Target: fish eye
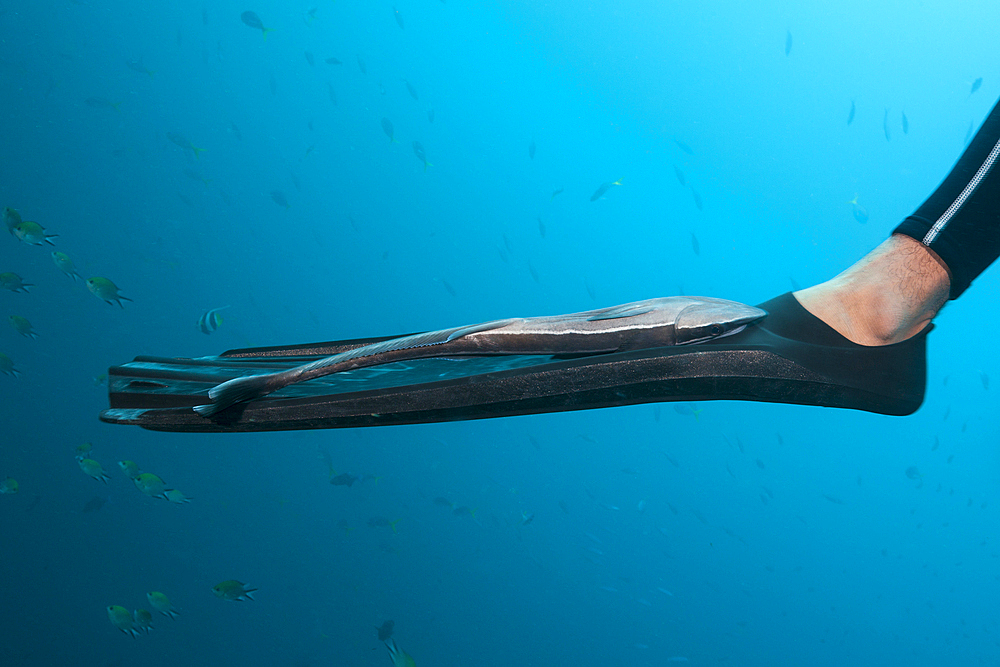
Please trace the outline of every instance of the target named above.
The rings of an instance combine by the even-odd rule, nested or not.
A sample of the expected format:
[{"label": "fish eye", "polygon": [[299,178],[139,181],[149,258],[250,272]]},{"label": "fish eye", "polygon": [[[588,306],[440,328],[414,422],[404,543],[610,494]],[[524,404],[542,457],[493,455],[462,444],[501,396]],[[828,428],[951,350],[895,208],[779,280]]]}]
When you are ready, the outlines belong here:
[{"label": "fish eye", "polygon": [[713,324],[710,328],[710,333],[716,336],[720,335],[725,332],[724,327],[720,324]]}]

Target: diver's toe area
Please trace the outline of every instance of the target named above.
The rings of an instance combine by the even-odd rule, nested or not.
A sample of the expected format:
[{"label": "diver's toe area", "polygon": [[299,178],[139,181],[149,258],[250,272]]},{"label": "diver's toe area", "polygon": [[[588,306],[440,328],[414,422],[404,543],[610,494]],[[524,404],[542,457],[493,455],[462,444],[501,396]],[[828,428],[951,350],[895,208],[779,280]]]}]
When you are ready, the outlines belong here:
[{"label": "diver's toe area", "polygon": [[922,404],[926,378],[926,337],[931,325],[905,342],[881,347],[855,345],[807,311],[790,292],[759,305],[768,315],[734,334],[695,344],[652,347],[612,353],[561,355],[504,355],[430,358],[363,368],[302,382],[221,410],[203,408],[213,387],[234,378],[281,371],[383,339],[344,341],[301,346],[234,350],[214,358],[174,359],[143,357],[108,370],[110,408],[100,415],[103,421],[169,431],[255,431],[355,427],[451,421],[600,408],[665,401],[745,400],[846,408],[891,415],[910,415]]}]

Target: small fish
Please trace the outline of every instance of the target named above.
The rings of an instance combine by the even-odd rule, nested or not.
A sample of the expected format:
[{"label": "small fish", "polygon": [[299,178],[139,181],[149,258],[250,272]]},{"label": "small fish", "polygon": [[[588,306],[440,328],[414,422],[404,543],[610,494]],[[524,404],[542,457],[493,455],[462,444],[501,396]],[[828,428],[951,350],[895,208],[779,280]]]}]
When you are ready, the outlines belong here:
[{"label": "small fish", "polygon": [[559,188],[554,190],[551,194],[550,198],[550,202],[558,195],[564,192],[564,188]]},{"label": "small fish", "polygon": [[138,73],[145,74],[152,78],[155,73],[155,71],[149,69],[145,66],[140,58],[139,60],[127,59],[126,62],[126,66],[131,70]]},{"label": "small fish", "polygon": [[344,64],[340,60],[334,57],[329,57],[324,60],[325,63],[329,65],[339,65]]},{"label": "small fish", "polygon": [[290,208],[290,205],[285,194],[279,190],[274,190],[270,192],[271,199],[278,205],[288,209]]},{"label": "small fish", "polygon": [[57,267],[61,271],[67,276],[71,278],[75,281],[78,279],[82,279],[75,269],[74,263],[69,256],[62,252],[58,251],[52,251],[51,256],[53,261]]},{"label": "small fish", "polygon": [[376,626],[378,640],[383,642],[391,638],[394,630],[394,620],[385,620],[381,626]]},{"label": "small fish", "polygon": [[145,609],[136,609],[133,614],[134,627],[148,634],[150,630],[154,629],[152,623],[152,616],[151,612]]},{"label": "small fish", "polygon": [[415,87],[407,80],[403,79],[404,82],[411,97],[415,100],[419,99],[418,93]]},{"label": "small fish", "polygon": [[33,339],[37,339],[37,334],[34,330],[29,320],[19,315],[10,315],[9,320],[14,329],[23,336],[28,337]]},{"label": "small fish", "polygon": [[697,238],[694,233],[691,233],[691,238],[692,248],[696,256],[700,256],[700,246]]},{"label": "small fish", "polygon": [[454,516],[468,515],[471,517],[475,518],[476,509],[468,506],[462,505],[464,506],[457,506],[453,507],[452,512]]},{"label": "small fish", "polygon": [[4,273],[0,273],[0,287],[15,292],[28,292],[27,287],[35,286],[32,284],[24,283],[20,276],[11,272],[6,272]]},{"label": "small fish", "polygon": [[354,483],[360,479],[360,477],[347,473],[342,473],[330,479],[330,484],[337,486],[342,486],[351,487]]},{"label": "small fish", "polygon": [[169,141],[179,147],[185,150],[192,150],[193,154],[196,159],[200,159],[200,153],[207,151],[205,149],[197,147],[185,137],[175,132],[170,131],[166,133],[166,135]]},{"label": "small fish", "polygon": [[357,55],[357,61],[359,69],[362,74],[367,74],[367,69],[366,64],[360,55]]},{"label": "small fish", "polygon": [[405,29],[403,19],[398,9],[397,10],[393,5],[392,9],[395,19],[398,25],[401,29]]},{"label": "small fish", "polygon": [[172,618],[177,618],[177,613],[171,604],[167,596],[161,592],[154,591],[147,593],[147,602],[153,607],[153,609],[163,614]]},{"label": "small fish", "polygon": [[92,451],[93,447],[92,443],[86,442],[75,447],[74,452],[75,458],[85,458],[89,457]]},{"label": "small fish", "polygon": [[686,416],[694,416],[697,422],[700,415],[704,410],[696,407],[694,404],[688,403],[674,403],[673,406],[674,411],[678,414]]},{"label": "small fish", "polygon": [[923,477],[916,466],[909,466],[904,471],[907,478],[913,480]]},{"label": "small fish", "polygon": [[694,152],[689,145],[679,139],[675,138],[675,144],[685,153],[693,157]]},{"label": "small fish", "polygon": [[867,222],[869,218],[869,215],[866,209],[858,203],[858,197],[856,194],[855,198],[848,202],[852,207],[852,213],[854,217],[858,222],[863,224]]},{"label": "small fish", "polygon": [[220,311],[230,307],[225,305],[225,307],[215,308],[204,312],[199,318],[196,325],[199,330],[204,334],[208,335],[218,330],[223,321]]},{"label": "small fish", "polygon": [[181,504],[190,503],[191,498],[186,496],[180,491],[176,489],[167,489],[164,494],[164,498],[168,501],[175,504]]},{"label": "small fish", "polygon": [[199,181],[208,187],[212,180],[204,177],[200,172],[189,167],[183,169],[183,174],[192,180]]},{"label": "small fish", "polygon": [[12,376],[13,377],[17,377],[21,375],[20,371],[15,368],[12,359],[3,353],[0,353],[0,373]]},{"label": "small fish", "polygon": [[415,667],[415,661],[411,656],[397,646],[394,641],[390,638],[385,643],[393,663],[394,667]]},{"label": "small fish", "polygon": [[856,101],[852,100],[847,120],[847,125],[851,125],[855,117],[856,109],[855,102]]},{"label": "small fish", "polygon": [[426,172],[428,167],[433,165],[427,161],[425,150],[421,143],[418,141],[413,141],[412,144],[413,151],[416,157],[423,162],[424,166],[424,171]]},{"label": "small fish", "polygon": [[989,390],[990,379],[987,373],[980,371],[980,379],[983,386],[985,390]]},{"label": "small fish", "polygon": [[603,197],[608,190],[612,187],[621,185],[622,178],[612,182],[608,182],[602,183],[592,195],[589,201],[594,202]]},{"label": "small fish", "polygon": [[397,519],[392,521],[384,517],[372,517],[368,519],[367,525],[372,528],[384,527],[388,527],[392,529],[393,533],[398,533],[396,525],[401,519]]},{"label": "small fish", "polygon": [[163,480],[155,474],[149,473],[141,473],[134,478],[133,481],[137,489],[150,497],[166,499],[166,488]]},{"label": "small fish", "polygon": [[970,141],[973,136],[974,130],[974,122],[970,121],[963,143],[967,145]]},{"label": "small fish", "polygon": [[846,502],[839,498],[823,493],[822,497],[834,504],[842,505],[846,505]]},{"label": "small fish", "polygon": [[101,496],[93,496],[84,506],[81,513],[89,513],[98,511],[107,503],[107,499]]},{"label": "small fish", "polygon": [[433,123],[435,118],[435,112],[434,108],[430,108],[427,112],[428,121],[429,123]]},{"label": "small fish", "polygon": [[457,297],[457,292],[454,287],[443,278],[435,279],[440,282],[447,292],[453,297]]},{"label": "small fish", "polygon": [[533,160],[535,156],[536,150],[536,144],[533,139],[528,146],[528,150],[529,158]]},{"label": "small fish", "polygon": [[10,495],[18,493],[19,487],[17,480],[11,477],[7,477],[2,481],[0,481],[0,495]]},{"label": "small fish", "polygon": [[970,96],[979,90],[983,82],[983,78],[979,77],[972,83],[970,92],[969,94]]},{"label": "small fish", "polygon": [[546,233],[546,228],[542,219],[539,216],[537,219],[540,236],[545,239]]},{"label": "small fish", "polygon": [[106,608],[109,619],[113,625],[124,633],[134,637],[138,637],[139,633],[134,626],[132,614],[124,607],[117,605],[111,605]]},{"label": "small fish", "polygon": [[134,481],[141,473],[141,471],[136,462],[129,460],[123,460],[118,462],[118,464],[123,473],[130,479]]},{"label": "small fish", "polygon": [[112,102],[104,98],[94,97],[85,99],[85,104],[90,107],[95,108],[112,108],[118,112],[120,109],[121,102]]},{"label": "small fish", "polygon": [[691,191],[695,204],[699,211],[703,211],[703,202],[701,197],[697,191],[692,187]]},{"label": "small fish", "polygon": [[521,519],[519,523],[521,526],[525,526],[529,524],[534,520],[535,516],[534,514],[526,511],[522,511]]},{"label": "small fish", "polygon": [[242,601],[253,600],[251,593],[259,590],[255,588],[246,588],[246,585],[236,580],[226,580],[213,587],[214,594],[221,599],[233,601]]},{"label": "small fish", "polygon": [[391,121],[387,118],[383,117],[381,121],[381,126],[383,131],[390,140],[390,143],[397,143],[394,137],[394,127]]},{"label": "small fish", "polygon": [[313,7],[308,10],[304,16],[307,25],[311,26],[312,22],[317,18],[318,7]]},{"label": "small fish", "polygon": [[81,470],[87,475],[96,480],[107,484],[109,477],[104,471],[100,463],[92,459],[86,458],[78,458],[78,464]]},{"label": "small fish", "polygon": [[124,308],[121,300],[132,301],[130,298],[123,296],[118,293],[119,288],[109,279],[101,277],[92,277],[86,281],[88,290],[98,298],[103,300],[110,305],[115,302],[122,308]]},{"label": "small fish", "polygon": [[10,234],[13,235],[15,227],[23,221],[18,211],[10,207],[6,207],[3,212],[3,220]]},{"label": "small fish", "polygon": [[909,126],[908,119],[905,112],[901,112],[902,128],[904,134],[908,134]]},{"label": "small fish", "polygon": [[685,175],[681,169],[674,164],[675,175],[678,181],[682,186],[686,186],[686,179]]},{"label": "small fish", "polygon": [[889,126],[888,113],[888,109],[885,109],[884,115],[883,126],[884,135],[887,142],[891,140],[891,136]]},{"label": "small fish", "polygon": [[346,519],[341,519],[336,523],[337,527],[345,531],[345,535],[349,535],[349,533],[354,529],[349,524]]},{"label": "small fish", "polygon": [[230,121],[229,126],[229,131],[237,140],[242,141],[243,137],[241,130],[239,128],[234,122]]},{"label": "small fish", "polygon": [[244,11],[241,15],[242,22],[249,27],[255,29],[261,29],[263,37],[266,41],[267,33],[273,30],[265,27],[264,26],[261,19],[254,11]]},{"label": "small fish", "polygon": [[43,227],[36,222],[30,221],[22,221],[14,227],[13,232],[14,236],[24,243],[30,245],[40,245],[47,243],[50,245],[54,245],[50,239],[58,235],[46,233]]},{"label": "small fish", "polygon": [[314,66],[315,62],[314,55],[310,52],[305,50],[304,55],[305,57],[307,62],[310,66]]},{"label": "small fish", "polygon": [[789,55],[792,48],[793,40],[790,30],[786,30],[785,53],[786,57]]}]

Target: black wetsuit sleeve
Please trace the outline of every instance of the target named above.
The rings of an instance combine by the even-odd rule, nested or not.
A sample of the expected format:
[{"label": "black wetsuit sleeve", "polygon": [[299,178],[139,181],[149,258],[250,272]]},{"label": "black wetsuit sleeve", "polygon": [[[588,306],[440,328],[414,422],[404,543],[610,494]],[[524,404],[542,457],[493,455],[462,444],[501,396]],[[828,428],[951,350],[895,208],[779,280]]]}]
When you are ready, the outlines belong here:
[{"label": "black wetsuit sleeve", "polygon": [[1000,157],[1000,102],[993,109],[952,170],[932,195],[910,216],[905,219],[893,232],[913,237],[935,252],[951,271],[950,299],[956,299],[969,287],[972,281],[1000,256],[1000,168],[996,168],[995,163]]}]

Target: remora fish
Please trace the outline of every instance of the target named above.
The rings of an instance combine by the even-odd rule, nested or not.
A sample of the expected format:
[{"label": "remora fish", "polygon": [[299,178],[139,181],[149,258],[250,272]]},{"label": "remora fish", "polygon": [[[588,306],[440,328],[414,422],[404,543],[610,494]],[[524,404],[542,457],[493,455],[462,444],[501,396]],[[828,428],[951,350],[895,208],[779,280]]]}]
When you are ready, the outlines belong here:
[{"label": "remora fish", "polygon": [[766,316],[766,312],[755,307],[717,298],[676,296],[646,300],[606,308],[564,315],[506,319],[401,337],[363,346],[284,371],[237,378],[217,385],[208,392],[212,403],[193,407],[202,416],[211,416],[232,405],[261,397],[290,385],[335,373],[393,362],[430,357],[471,355],[608,353],[627,350],[698,343],[735,333]]}]

